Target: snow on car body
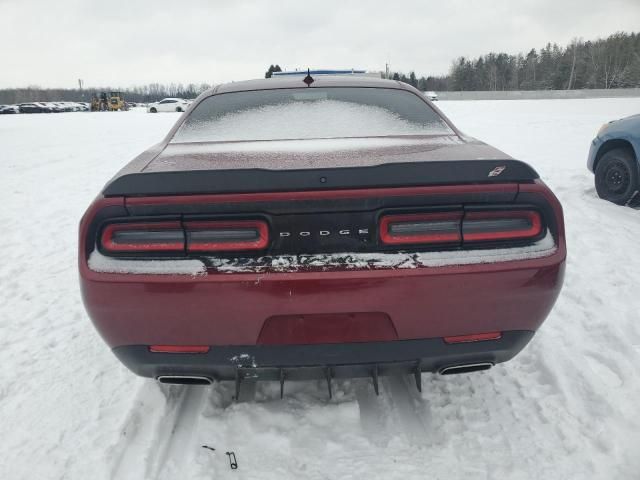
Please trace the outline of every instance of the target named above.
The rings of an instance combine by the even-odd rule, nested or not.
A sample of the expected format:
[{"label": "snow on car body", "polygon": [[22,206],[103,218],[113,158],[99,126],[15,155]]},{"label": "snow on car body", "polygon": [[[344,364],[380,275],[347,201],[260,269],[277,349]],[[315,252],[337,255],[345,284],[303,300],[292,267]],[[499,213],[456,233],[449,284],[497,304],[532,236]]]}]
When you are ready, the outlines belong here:
[{"label": "snow on car body", "polygon": [[108,183],[83,217],[80,228],[79,263],[83,301],[97,329],[121,361],[138,374],[167,382],[196,383],[250,377],[278,379],[377,375],[399,371],[448,373],[481,370],[514,357],[530,340],[551,309],[561,289],[566,253],[561,205],[530,166],[461,133],[419,91],[403,83],[388,80],[319,76],[308,88],[298,77],[224,84],[202,94],[161,143],[140,154]]}]

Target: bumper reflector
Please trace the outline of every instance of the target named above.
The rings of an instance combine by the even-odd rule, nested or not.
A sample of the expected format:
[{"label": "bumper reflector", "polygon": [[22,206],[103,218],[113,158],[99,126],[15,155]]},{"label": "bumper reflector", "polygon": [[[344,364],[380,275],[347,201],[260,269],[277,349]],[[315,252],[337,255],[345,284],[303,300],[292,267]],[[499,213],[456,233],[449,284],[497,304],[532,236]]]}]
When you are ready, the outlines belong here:
[{"label": "bumper reflector", "polygon": [[192,353],[190,354],[206,353],[210,351],[210,347],[205,345],[149,345],[149,351],[155,353]]},{"label": "bumper reflector", "polygon": [[500,339],[502,336],[501,332],[488,332],[490,333],[485,333],[465,335],[453,336],[444,337],[444,341],[448,344],[465,343],[481,341],[496,340]]}]

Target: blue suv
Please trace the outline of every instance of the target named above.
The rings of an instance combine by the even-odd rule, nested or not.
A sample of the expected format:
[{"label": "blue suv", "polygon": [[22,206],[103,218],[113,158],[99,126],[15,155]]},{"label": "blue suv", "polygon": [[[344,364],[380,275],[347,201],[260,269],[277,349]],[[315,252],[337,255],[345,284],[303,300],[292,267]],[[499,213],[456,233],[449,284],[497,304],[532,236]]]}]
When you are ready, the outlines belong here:
[{"label": "blue suv", "polygon": [[588,167],[595,175],[595,186],[599,197],[620,205],[628,205],[640,200],[640,113],[626,118],[609,122],[601,127],[591,145],[588,158]]}]

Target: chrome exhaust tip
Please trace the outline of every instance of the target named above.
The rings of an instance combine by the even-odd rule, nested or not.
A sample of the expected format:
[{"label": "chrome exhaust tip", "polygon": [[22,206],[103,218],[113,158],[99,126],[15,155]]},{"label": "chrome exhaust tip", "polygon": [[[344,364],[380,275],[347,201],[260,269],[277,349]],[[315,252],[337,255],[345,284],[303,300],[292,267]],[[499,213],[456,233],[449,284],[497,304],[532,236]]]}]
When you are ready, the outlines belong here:
[{"label": "chrome exhaust tip", "polygon": [[480,371],[487,370],[494,366],[494,364],[490,362],[479,362],[481,363],[462,364],[445,367],[439,370],[439,374],[444,375],[468,373]]},{"label": "chrome exhaust tip", "polygon": [[208,377],[198,376],[174,375],[163,375],[157,377],[156,380],[161,383],[166,384],[189,385],[211,385],[214,381]]}]

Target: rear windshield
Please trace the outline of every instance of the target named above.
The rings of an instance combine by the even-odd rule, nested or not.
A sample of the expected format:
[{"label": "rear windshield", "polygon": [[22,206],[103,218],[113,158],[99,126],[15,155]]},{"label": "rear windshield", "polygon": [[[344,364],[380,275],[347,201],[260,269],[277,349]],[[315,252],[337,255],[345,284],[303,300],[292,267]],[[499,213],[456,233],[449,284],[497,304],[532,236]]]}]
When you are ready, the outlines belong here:
[{"label": "rear windshield", "polygon": [[438,114],[416,95],[408,91],[382,88],[342,87],[298,88],[239,92],[215,95],[204,100],[192,111],[173,137],[172,143],[228,141],[304,139],[359,137],[376,137],[394,135],[450,135],[454,133]]}]

